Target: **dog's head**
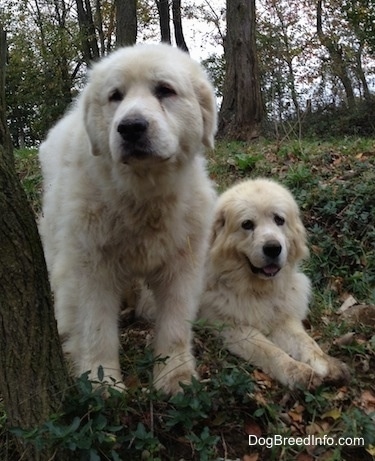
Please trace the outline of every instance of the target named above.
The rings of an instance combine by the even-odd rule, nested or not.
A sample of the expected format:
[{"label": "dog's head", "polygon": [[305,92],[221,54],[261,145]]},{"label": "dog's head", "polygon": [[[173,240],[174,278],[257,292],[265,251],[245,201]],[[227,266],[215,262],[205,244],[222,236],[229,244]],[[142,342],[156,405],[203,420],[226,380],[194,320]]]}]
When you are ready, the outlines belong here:
[{"label": "dog's head", "polygon": [[231,261],[230,265],[233,269],[243,267],[253,276],[263,279],[275,278],[286,265],[294,266],[309,254],[306,244],[306,232],[301,220],[298,207],[291,193],[278,183],[267,179],[257,179],[243,182],[226,191],[219,199],[217,206],[212,238],[211,257],[215,259],[215,264],[224,266]]},{"label": "dog's head", "polygon": [[94,155],[109,153],[115,162],[127,164],[146,164],[150,162],[177,162],[202,150],[202,145],[213,147],[217,118],[216,104],[213,89],[200,65],[191,59],[187,53],[167,45],[137,45],[119,49],[95,65],[91,71],[88,84],[83,93],[82,102],[84,106],[85,124]]}]

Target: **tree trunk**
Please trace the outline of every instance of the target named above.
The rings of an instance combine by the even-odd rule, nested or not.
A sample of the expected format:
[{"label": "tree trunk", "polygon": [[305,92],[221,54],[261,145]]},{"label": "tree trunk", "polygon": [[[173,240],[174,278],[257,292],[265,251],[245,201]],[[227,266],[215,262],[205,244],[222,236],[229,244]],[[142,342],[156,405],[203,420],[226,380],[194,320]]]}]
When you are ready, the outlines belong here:
[{"label": "tree trunk", "polygon": [[161,41],[167,43],[171,44],[170,18],[169,0],[162,0],[158,1],[156,0],[156,3],[159,15],[159,19],[161,36]]},{"label": "tree trunk", "polygon": [[260,125],[263,114],[263,106],[261,97],[258,64],[255,35],[256,20],[255,11],[255,0],[227,0],[227,36],[225,42],[226,73],[225,77],[222,103],[219,116],[219,137],[248,141],[257,138],[260,133]]},{"label": "tree trunk", "polygon": [[91,65],[92,61],[98,60],[100,56],[99,49],[97,41],[95,25],[93,19],[92,11],[91,6],[89,0],[80,0],[76,0],[78,21],[80,29],[83,59],[85,63],[89,66]]},{"label": "tree trunk", "polygon": [[116,46],[128,46],[136,44],[137,32],[137,0],[115,0],[116,10]]},{"label": "tree trunk", "polygon": [[[5,64],[3,58],[1,64],[0,150],[0,386],[0,393],[4,401],[8,419],[10,425],[27,429],[38,427],[60,408],[64,395],[70,384],[61,349],[54,317],[47,273],[42,248],[33,214],[15,172],[9,137],[5,121],[3,76]],[[47,450],[39,454],[33,446],[16,440],[22,460],[39,461],[51,459],[52,454]],[[5,37],[1,30],[0,44],[1,58],[5,56]],[[64,460],[68,459],[63,453],[52,458]]]},{"label": "tree trunk", "polygon": [[367,82],[365,73],[362,64],[362,56],[363,48],[361,44],[358,50],[357,50],[355,54],[356,64],[356,73],[360,82],[361,82],[363,92],[363,96],[366,102],[367,101],[371,101],[372,99],[371,91],[370,90]]},{"label": "tree trunk", "polygon": [[182,27],[181,12],[181,0],[172,0],[172,12],[174,28],[176,44],[177,46],[178,47],[184,51],[189,52],[184,36]]},{"label": "tree trunk", "polygon": [[322,21],[322,0],[318,0],[317,5],[317,33],[320,41],[327,50],[330,57],[332,73],[340,80],[344,88],[347,100],[348,107],[352,109],[355,105],[355,98],[352,83],[347,70],[347,64],[344,59],[342,49],[340,44],[335,42],[332,38],[323,32]]}]

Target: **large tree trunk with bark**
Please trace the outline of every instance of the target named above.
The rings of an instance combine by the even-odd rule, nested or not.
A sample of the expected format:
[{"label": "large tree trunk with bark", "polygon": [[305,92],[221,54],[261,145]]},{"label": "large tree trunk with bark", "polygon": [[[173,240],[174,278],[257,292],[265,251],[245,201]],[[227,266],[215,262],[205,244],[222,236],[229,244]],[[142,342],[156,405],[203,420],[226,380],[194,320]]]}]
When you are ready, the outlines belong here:
[{"label": "large tree trunk with bark", "polygon": [[248,141],[257,138],[260,133],[260,125],[263,114],[263,106],[261,96],[255,33],[256,22],[255,7],[255,0],[227,0],[227,33],[225,44],[226,72],[223,91],[223,99],[219,116],[219,137]]},{"label": "large tree trunk with bark", "polygon": [[137,0],[115,0],[116,10],[116,46],[128,46],[136,44],[137,32]]},{"label": "large tree trunk with bark", "polygon": [[[16,175],[5,117],[4,93],[5,51],[5,36],[1,29],[0,43],[1,54],[0,72],[1,76],[0,137],[0,393],[4,403],[10,425],[29,429],[38,427],[60,408],[65,392],[69,387],[69,380],[58,336],[56,324],[54,317],[45,261],[34,217],[23,190]],[[19,439],[17,444],[23,460],[38,461],[52,459],[52,454],[46,450],[39,454],[31,444],[23,444]],[[58,454],[53,459],[68,460],[66,456]]]}]

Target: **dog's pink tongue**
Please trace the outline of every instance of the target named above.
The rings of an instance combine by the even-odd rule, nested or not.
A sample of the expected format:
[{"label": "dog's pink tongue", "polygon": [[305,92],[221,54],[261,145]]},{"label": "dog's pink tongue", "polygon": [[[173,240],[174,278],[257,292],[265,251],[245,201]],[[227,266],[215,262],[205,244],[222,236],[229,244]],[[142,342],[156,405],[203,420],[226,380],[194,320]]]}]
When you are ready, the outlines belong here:
[{"label": "dog's pink tongue", "polygon": [[268,265],[263,268],[263,272],[267,275],[272,276],[276,274],[278,272],[279,268],[277,265],[271,264],[269,265]]}]

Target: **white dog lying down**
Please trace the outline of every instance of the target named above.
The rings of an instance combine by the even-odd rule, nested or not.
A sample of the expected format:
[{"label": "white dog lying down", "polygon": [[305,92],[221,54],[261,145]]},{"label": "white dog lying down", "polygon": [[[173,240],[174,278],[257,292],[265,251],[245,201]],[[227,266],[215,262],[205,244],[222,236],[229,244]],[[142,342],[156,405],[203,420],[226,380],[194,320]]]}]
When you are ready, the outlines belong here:
[{"label": "white dog lying down", "polygon": [[298,263],[308,255],[305,233],[297,205],[289,191],[274,181],[263,179],[244,181],[223,193],[216,206],[214,227],[207,269],[207,284],[200,311],[200,316],[212,322],[223,324],[222,336],[228,349],[263,370],[283,384],[292,388],[297,385],[308,386],[318,386],[323,380],[336,381],[348,379],[349,375],[347,366],[336,359],[326,355],[304,329],[302,323],[307,313],[310,294],[310,280],[298,269]]},{"label": "white dog lying down", "polygon": [[213,90],[200,66],[185,53],[167,45],[140,45],[119,50],[93,66],[86,86],[74,107],[51,131],[39,150],[44,179],[43,214],[40,227],[55,300],[55,310],[59,332],[64,340],[64,348],[73,360],[77,376],[91,369],[91,379],[96,379],[101,365],[108,382],[122,380],[119,361],[118,312],[124,293],[134,277],[143,277],[153,292],[157,305],[154,355],[170,358],[154,370],[155,386],[167,392],[178,392],[180,381],[188,381],[195,372],[195,365],[191,350],[191,322],[195,317],[202,286],[204,262],[212,220],[215,194],[206,173],[201,154],[205,146],[212,147],[216,128],[216,108]]}]

